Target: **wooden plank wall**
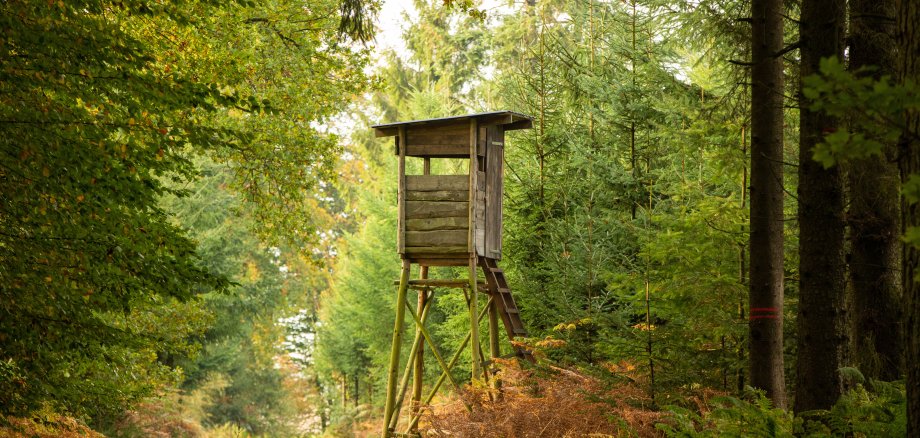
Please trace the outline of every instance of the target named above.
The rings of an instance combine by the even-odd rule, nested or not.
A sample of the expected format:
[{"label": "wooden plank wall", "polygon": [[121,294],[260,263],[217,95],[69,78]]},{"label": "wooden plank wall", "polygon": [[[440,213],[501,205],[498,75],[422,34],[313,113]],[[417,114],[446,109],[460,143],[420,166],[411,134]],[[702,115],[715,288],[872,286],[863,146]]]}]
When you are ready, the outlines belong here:
[{"label": "wooden plank wall", "polygon": [[485,222],[485,250],[483,256],[495,259],[501,259],[502,239],[502,207],[503,185],[503,163],[504,131],[501,126],[493,126],[489,128],[488,143],[486,150],[486,174],[485,201],[486,205]]},{"label": "wooden plank wall", "polygon": [[464,121],[455,125],[437,126],[418,126],[408,128],[406,156],[421,156],[433,158],[469,158],[469,127],[468,122]]},{"label": "wooden plank wall", "polygon": [[465,175],[407,175],[405,189],[406,207],[405,211],[406,223],[405,231],[406,254],[431,256],[444,255],[454,255],[468,253],[469,177]]}]

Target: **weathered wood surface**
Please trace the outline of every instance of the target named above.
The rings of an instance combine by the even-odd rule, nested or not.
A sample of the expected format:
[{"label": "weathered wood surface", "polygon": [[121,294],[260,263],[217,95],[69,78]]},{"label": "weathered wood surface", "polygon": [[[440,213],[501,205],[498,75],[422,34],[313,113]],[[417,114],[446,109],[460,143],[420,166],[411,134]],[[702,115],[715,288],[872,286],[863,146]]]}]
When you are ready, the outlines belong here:
[{"label": "weathered wood surface", "polygon": [[425,255],[414,254],[409,257],[412,263],[427,266],[466,266],[468,262],[468,258],[467,254],[447,254],[439,255],[436,257],[432,257]]},{"label": "weathered wood surface", "polygon": [[417,191],[409,190],[406,194],[406,199],[409,201],[439,201],[462,202],[468,200],[468,192],[465,190],[453,190],[431,191]]},{"label": "weathered wood surface", "polygon": [[461,254],[465,254],[469,253],[467,246],[406,246],[406,253],[409,254],[423,255],[431,257],[441,254],[450,254],[454,255]]},{"label": "weathered wood surface", "polygon": [[398,234],[397,239],[398,253],[403,255],[405,248],[405,242],[404,238],[406,214],[406,201],[405,197],[406,191],[405,158],[405,149],[406,129],[403,125],[398,128],[398,141],[400,145],[400,152],[398,162],[398,215],[397,222]]},{"label": "weathered wood surface", "polygon": [[408,135],[407,142],[410,145],[418,144],[431,145],[456,145],[462,147],[468,145],[468,135],[465,133],[459,133],[441,132],[439,131],[421,134],[415,133],[410,131]]},{"label": "weathered wood surface", "polygon": [[469,188],[469,178],[465,175],[408,175],[406,178],[406,190],[413,191],[436,191],[455,190],[467,192]]},{"label": "weathered wood surface", "polygon": [[375,136],[380,137],[397,135],[397,127],[406,125],[410,129],[441,129],[467,125],[467,121],[471,119],[477,119],[480,126],[503,125],[504,130],[527,129],[532,127],[532,117],[523,114],[506,111],[496,111],[456,116],[433,119],[408,121],[374,125]]},{"label": "weathered wood surface", "polygon": [[[478,121],[474,118],[469,120],[469,157],[470,161],[469,182],[468,186],[471,190],[468,205],[468,235],[467,248],[471,249],[475,247],[475,220],[477,203],[475,193],[479,192],[478,188],[479,174],[476,153],[478,139],[479,129]],[[473,361],[477,360],[474,354]]]},{"label": "weathered wood surface", "polygon": [[476,251],[478,255],[484,255],[485,249],[485,230],[482,228],[476,228]]},{"label": "weathered wood surface", "polygon": [[416,136],[437,135],[451,134],[452,135],[460,135],[464,137],[463,143],[466,144],[466,138],[469,132],[468,130],[469,122],[465,120],[461,121],[456,121],[452,123],[417,126],[410,127],[408,133],[410,137]]},{"label": "weathered wood surface", "polygon": [[406,201],[405,216],[408,219],[442,218],[449,217],[467,217],[468,213],[468,202],[420,201]]},{"label": "weathered wood surface", "polygon": [[409,144],[406,148],[406,152],[407,156],[420,157],[445,158],[464,158],[468,156],[466,145],[423,144]]},{"label": "weathered wood surface", "polygon": [[501,259],[502,241],[503,162],[504,132],[501,126],[490,127],[486,158],[486,185],[485,189],[486,201],[485,228],[486,232],[485,241],[485,252],[483,256],[495,259]]},{"label": "weathered wood surface", "polygon": [[467,234],[467,230],[448,230],[444,231],[407,231],[405,239],[406,245],[415,247],[422,246],[458,246],[466,244]]},{"label": "weathered wood surface", "polygon": [[407,219],[406,228],[407,231],[426,231],[449,230],[466,230],[468,225],[468,221],[466,217],[443,217],[439,218]]},{"label": "weathered wood surface", "polygon": [[[409,280],[409,285],[412,286],[448,287],[459,287],[464,288],[469,286],[469,279],[417,279],[415,280]],[[482,280],[478,280],[477,285],[480,286],[487,286],[486,280]],[[393,282],[394,286],[399,284],[399,280],[394,280]],[[466,259],[464,259],[464,263],[466,263]]]}]

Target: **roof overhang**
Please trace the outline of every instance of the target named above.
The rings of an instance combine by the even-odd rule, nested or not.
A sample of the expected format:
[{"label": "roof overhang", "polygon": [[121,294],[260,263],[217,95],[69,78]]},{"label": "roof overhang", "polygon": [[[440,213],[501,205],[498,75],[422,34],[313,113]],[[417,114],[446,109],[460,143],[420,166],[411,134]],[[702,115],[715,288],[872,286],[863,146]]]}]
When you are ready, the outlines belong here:
[{"label": "roof overhang", "polygon": [[397,135],[400,126],[410,127],[415,126],[435,127],[452,125],[473,119],[477,120],[480,126],[502,125],[505,130],[529,129],[532,128],[533,117],[523,114],[511,111],[496,111],[492,112],[486,112],[440,118],[417,120],[384,124],[380,124],[371,126],[375,131],[375,137],[384,137]]}]

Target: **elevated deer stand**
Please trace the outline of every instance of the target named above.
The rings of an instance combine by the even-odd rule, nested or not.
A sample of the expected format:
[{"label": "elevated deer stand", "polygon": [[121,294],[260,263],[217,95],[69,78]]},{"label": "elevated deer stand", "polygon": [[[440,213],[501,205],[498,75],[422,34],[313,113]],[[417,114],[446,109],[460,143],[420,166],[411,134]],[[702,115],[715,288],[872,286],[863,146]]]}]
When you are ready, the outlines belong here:
[{"label": "elevated deer stand", "polygon": [[[398,206],[398,251],[402,259],[402,269],[397,296],[396,315],[388,375],[383,436],[416,436],[421,406],[429,403],[445,379],[458,389],[459,385],[449,372],[467,345],[471,345],[473,379],[488,379],[488,362],[483,361],[479,333],[479,321],[489,312],[490,358],[500,357],[498,318],[502,320],[508,338],[527,335],[502,270],[496,265],[501,256],[504,131],[531,128],[532,118],[508,110],[445,118],[404,122],[373,126],[377,137],[396,136],[396,151],[399,157]],[[425,322],[436,288],[461,288],[467,298],[471,328],[461,346],[449,361],[445,361],[425,327]],[[426,398],[422,399],[424,342],[428,346],[443,371]],[[398,379],[403,324],[406,308],[416,324],[416,332],[405,370]],[[431,159],[464,158],[469,164],[467,175],[431,175]],[[468,266],[468,278],[453,280],[428,279],[428,268],[433,266]],[[413,376],[410,417],[404,433],[395,433],[410,376]],[[423,175],[406,175],[406,157],[423,158]],[[414,311],[406,297],[410,288],[418,291],[417,307]],[[420,279],[409,280],[412,263],[420,265]],[[485,307],[480,311],[479,291],[489,295]],[[515,347],[516,356],[532,360],[529,352]],[[477,265],[485,275],[484,282],[477,279]]]}]

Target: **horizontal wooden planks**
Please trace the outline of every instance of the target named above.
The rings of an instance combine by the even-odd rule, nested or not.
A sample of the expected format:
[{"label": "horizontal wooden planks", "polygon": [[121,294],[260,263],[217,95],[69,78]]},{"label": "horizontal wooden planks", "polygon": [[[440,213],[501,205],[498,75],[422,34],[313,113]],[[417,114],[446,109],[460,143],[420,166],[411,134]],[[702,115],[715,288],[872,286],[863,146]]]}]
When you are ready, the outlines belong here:
[{"label": "horizontal wooden planks", "polygon": [[468,147],[463,145],[422,144],[410,144],[406,146],[406,155],[414,157],[450,158],[465,158],[469,156]]},{"label": "horizontal wooden planks", "polygon": [[405,218],[410,219],[441,218],[454,217],[468,217],[468,202],[419,201],[406,201]]},{"label": "horizontal wooden planks", "polygon": [[469,196],[468,191],[462,190],[421,191],[413,191],[411,190],[406,192],[406,200],[411,201],[437,201],[460,202],[467,201]]},{"label": "horizontal wooden planks", "polygon": [[435,246],[465,246],[467,242],[468,236],[467,230],[442,230],[438,231],[406,231],[406,247]]},{"label": "horizontal wooden planks", "polygon": [[407,137],[407,141],[410,146],[414,144],[435,145],[452,145],[461,146],[466,145],[468,150],[469,139],[468,134],[462,133],[455,134],[453,133],[436,133],[414,134],[410,132]]},{"label": "horizontal wooden planks", "polygon": [[452,255],[469,253],[468,246],[465,245],[461,246],[431,246],[417,247],[407,246],[405,250],[405,254],[416,255],[423,255],[427,257],[435,257],[439,255]]},{"label": "horizontal wooden planks", "polygon": [[406,175],[406,191],[437,191],[454,190],[468,192],[469,188],[469,179],[467,175]]},{"label": "horizontal wooden planks", "polygon": [[411,219],[406,220],[406,231],[427,231],[450,230],[467,230],[468,224],[468,220],[466,216],[460,217],[445,217],[433,218]]}]

